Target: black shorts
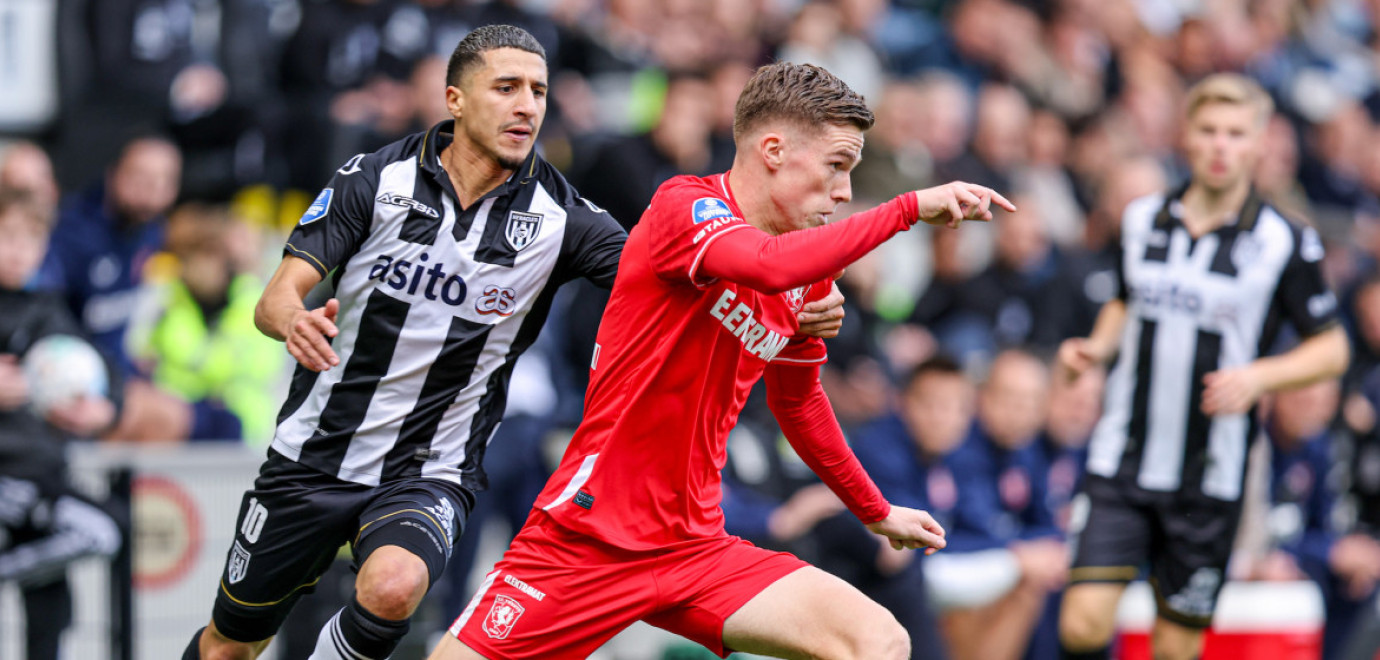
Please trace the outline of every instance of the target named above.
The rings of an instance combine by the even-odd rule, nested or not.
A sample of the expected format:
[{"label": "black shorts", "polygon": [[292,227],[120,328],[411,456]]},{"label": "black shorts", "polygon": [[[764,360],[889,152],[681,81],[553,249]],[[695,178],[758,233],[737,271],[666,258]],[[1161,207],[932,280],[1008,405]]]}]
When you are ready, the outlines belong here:
[{"label": "black shorts", "polygon": [[350,543],[357,568],[377,546],[391,544],[403,546],[426,561],[435,578],[443,568],[473,506],[473,495],[457,483],[427,478],[401,480],[374,487],[344,481],[302,465],[271,450],[252,489],[244,493],[234,542],[229,550],[212,615],[218,630],[228,638],[249,643],[273,636],[299,597],[311,592],[344,543]]},{"label": "black shorts", "polygon": [[1072,528],[1074,551],[1070,582],[1128,582],[1139,576],[1142,569],[1148,566],[1150,582],[1155,592],[1158,615],[1184,626],[1203,628],[1209,626],[1224,579],[1241,513],[1240,502],[1226,502],[1198,494],[1149,492],[1134,485],[1094,475],[1087,475],[1082,492],[1075,501]]}]

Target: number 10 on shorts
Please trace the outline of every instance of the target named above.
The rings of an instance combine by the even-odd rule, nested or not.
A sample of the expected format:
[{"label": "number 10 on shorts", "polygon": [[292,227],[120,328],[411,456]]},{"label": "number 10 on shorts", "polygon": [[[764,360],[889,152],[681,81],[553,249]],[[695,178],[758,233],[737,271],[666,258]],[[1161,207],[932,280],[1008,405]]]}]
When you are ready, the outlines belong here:
[{"label": "number 10 on shorts", "polygon": [[268,516],[268,512],[264,506],[258,502],[256,498],[251,498],[240,530],[246,541],[251,544],[257,541]]}]

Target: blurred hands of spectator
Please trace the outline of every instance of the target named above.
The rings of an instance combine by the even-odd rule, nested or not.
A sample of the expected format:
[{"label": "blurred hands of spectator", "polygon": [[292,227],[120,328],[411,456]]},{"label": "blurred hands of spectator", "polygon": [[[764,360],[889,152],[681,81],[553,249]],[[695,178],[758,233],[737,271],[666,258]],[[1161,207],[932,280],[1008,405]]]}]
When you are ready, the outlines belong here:
[{"label": "blurred hands of spectator", "polygon": [[12,354],[0,354],[0,410],[13,410],[27,403],[29,396],[28,385],[17,357]]},{"label": "blurred hands of spectator", "polygon": [[1376,424],[1376,412],[1364,395],[1356,392],[1348,396],[1342,408],[1342,416],[1350,430],[1363,434],[1368,433],[1374,429]]},{"label": "blurred hands of spectator", "polygon": [[102,396],[81,396],[70,401],[53,406],[47,413],[46,418],[53,425],[78,437],[90,437],[109,427],[115,419],[116,409],[110,400]]},{"label": "blurred hands of spectator", "polygon": [[1349,596],[1354,599],[1360,599],[1370,594],[1380,579],[1380,541],[1362,534],[1349,534],[1337,540],[1328,556],[1329,567],[1346,585]]},{"label": "blurred hands of spectator", "polygon": [[332,121],[338,124],[349,125],[363,125],[369,123],[375,113],[374,98],[372,94],[365,89],[357,89],[343,92],[333,97],[330,106],[330,113]]},{"label": "blurred hands of spectator", "polygon": [[1250,568],[1248,573],[1251,579],[1263,581],[1295,581],[1308,578],[1299,567],[1293,556],[1286,552],[1279,550],[1274,550],[1257,560]]},{"label": "blurred hands of spectator", "polygon": [[169,94],[170,106],[175,116],[184,121],[209,113],[222,105],[228,97],[229,85],[225,75],[215,66],[203,63],[191,65],[181,70],[172,81]]},{"label": "blurred hands of spectator", "polygon": [[937,353],[940,346],[932,333],[922,326],[908,323],[897,325],[888,331],[884,339],[884,348],[888,359],[895,370],[903,373],[917,366]]},{"label": "blurred hands of spectator", "polygon": [[1008,547],[1015,556],[1020,567],[1023,582],[1047,591],[1057,591],[1063,587],[1068,578],[1069,550],[1063,541],[1051,538],[1012,542]]}]

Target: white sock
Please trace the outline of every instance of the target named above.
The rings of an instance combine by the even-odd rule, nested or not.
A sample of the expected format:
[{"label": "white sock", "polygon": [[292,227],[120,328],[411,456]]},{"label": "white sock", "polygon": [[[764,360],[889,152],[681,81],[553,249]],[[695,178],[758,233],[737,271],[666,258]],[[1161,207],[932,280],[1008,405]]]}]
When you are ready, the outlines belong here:
[{"label": "white sock", "polygon": [[340,620],[343,610],[337,612],[323,627],[318,637],[316,646],[309,660],[371,660],[366,656],[357,652],[349,646],[340,631]]}]

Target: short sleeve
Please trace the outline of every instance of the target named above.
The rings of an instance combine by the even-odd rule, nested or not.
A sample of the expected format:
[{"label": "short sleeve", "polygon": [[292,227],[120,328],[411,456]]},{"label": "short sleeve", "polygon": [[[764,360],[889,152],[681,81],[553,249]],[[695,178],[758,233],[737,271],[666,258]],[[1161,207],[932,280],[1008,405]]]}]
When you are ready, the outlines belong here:
[{"label": "short sleeve", "polygon": [[313,265],[324,277],[355,253],[368,234],[372,225],[374,192],[376,188],[377,169],[367,156],[356,156],[335,173],[328,184],[314,199],[288,237],[284,252],[303,259]]},{"label": "short sleeve", "polygon": [[1306,227],[1295,231],[1295,243],[1293,252],[1282,274],[1277,293],[1277,301],[1284,315],[1294,326],[1300,336],[1307,337],[1322,331],[1338,320],[1338,306],[1336,297],[1327,287],[1320,267],[1324,252],[1321,240],[1314,229]]},{"label": "short sleeve", "polygon": [[627,232],[609,213],[581,198],[569,211],[569,229],[564,249],[569,262],[568,272],[570,278],[583,277],[604,288],[611,288],[617,272],[620,256],[627,238]]},{"label": "short sleeve", "polygon": [[744,220],[736,216],[722,193],[706,186],[673,180],[660,189],[642,219],[648,233],[652,262],[657,275],[667,280],[705,286],[713,280],[697,276],[697,270],[708,246],[725,234],[751,227]]}]

